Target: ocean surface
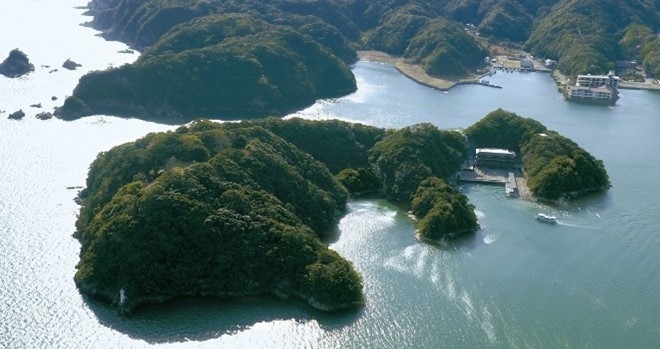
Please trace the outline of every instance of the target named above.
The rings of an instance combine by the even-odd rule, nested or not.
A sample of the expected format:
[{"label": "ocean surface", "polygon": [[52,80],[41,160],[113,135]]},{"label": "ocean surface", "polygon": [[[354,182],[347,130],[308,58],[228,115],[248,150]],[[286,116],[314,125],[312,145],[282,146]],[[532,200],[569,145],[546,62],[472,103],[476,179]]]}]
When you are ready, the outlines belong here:
[{"label": "ocean surface", "polygon": [[[501,186],[465,185],[464,191],[475,206],[482,229],[472,235],[440,246],[423,245],[414,239],[414,225],[400,209],[380,199],[352,200],[334,235],[328,239],[330,247],[352,262],[364,278],[367,306],[361,310],[334,314],[319,313],[299,301],[282,301],[263,296],[229,301],[194,299],[143,308],[131,317],[121,317],[111,308],[80,295],[73,282],[80,244],[71,236],[79,207],[74,200],[97,153],[156,131],[172,130],[173,126],[107,116],[95,116],[72,122],[35,119],[36,114],[59,106],[85,72],[135,61],[137,54],[118,53],[127,46],[102,40],[94,30],[79,25],[91,19],[83,15],[84,0],[24,0],[0,5],[0,61],[15,47],[24,51],[35,66],[35,72],[16,80],[0,76],[0,335],[0,348],[547,348],[660,348],[660,219],[660,93],[624,90],[615,107],[572,104],[564,101],[548,73],[498,73],[488,79],[503,89],[464,85],[445,92],[428,89],[402,76],[390,65],[360,61],[353,67],[359,91],[343,98],[322,101],[292,116],[313,119],[340,119],[395,129],[426,121],[445,129],[465,128],[499,107],[536,119],[576,142],[604,162],[613,186],[608,192],[569,202],[552,204],[507,198]],[[533,219],[539,211],[559,216],[559,225],[547,225]],[[21,108],[27,115],[22,121],[7,120],[8,114]],[[71,72],[60,66],[68,58],[83,65]]]}]

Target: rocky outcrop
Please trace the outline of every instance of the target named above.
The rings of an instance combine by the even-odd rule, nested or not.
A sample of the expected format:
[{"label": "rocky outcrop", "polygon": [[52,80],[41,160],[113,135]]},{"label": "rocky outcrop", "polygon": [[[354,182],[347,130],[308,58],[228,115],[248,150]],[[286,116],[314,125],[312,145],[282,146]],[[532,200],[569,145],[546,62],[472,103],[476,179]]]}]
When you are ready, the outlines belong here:
[{"label": "rocky outcrop", "polygon": [[22,76],[32,71],[35,69],[33,64],[31,64],[26,54],[18,49],[15,49],[10,52],[8,57],[0,64],[0,74],[10,78],[14,78]]},{"label": "rocky outcrop", "polygon": [[62,67],[69,70],[74,70],[77,68],[83,66],[69,59],[68,59],[63,63]]},{"label": "rocky outcrop", "polygon": [[8,117],[8,119],[17,120],[18,120],[22,119],[25,115],[25,114],[22,110],[22,109],[17,111],[13,113],[11,113]]},{"label": "rocky outcrop", "polygon": [[53,116],[54,115],[50,112],[41,112],[36,115],[36,118],[40,120],[47,120],[52,118]]},{"label": "rocky outcrop", "polygon": [[91,110],[82,101],[77,98],[73,97],[68,97],[65,101],[62,107],[55,109],[54,115],[64,120],[74,120],[82,117],[87,116],[92,114]]}]

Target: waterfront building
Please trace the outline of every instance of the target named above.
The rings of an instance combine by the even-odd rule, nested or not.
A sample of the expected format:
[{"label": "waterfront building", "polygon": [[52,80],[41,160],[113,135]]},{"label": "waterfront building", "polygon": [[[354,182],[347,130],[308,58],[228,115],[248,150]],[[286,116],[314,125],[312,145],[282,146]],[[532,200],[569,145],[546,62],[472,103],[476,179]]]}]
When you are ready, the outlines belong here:
[{"label": "waterfront building", "polygon": [[569,100],[574,100],[601,103],[614,103],[618,97],[618,90],[620,78],[611,71],[608,75],[578,75],[575,86],[567,86],[567,96]]},{"label": "waterfront building", "polygon": [[620,79],[617,75],[616,77],[612,71],[608,75],[578,75],[577,77],[576,86],[590,87],[594,87],[609,86],[616,90],[618,89]]},{"label": "waterfront building", "polygon": [[611,87],[607,86],[594,87],[576,86],[568,86],[568,95],[569,99],[591,99],[597,101],[609,102],[615,98],[615,91]]},{"label": "waterfront building", "polygon": [[512,151],[506,149],[488,148],[477,148],[475,152],[476,158],[476,162],[477,166],[492,167],[505,168],[509,168],[513,167],[516,157],[516,153]]}]

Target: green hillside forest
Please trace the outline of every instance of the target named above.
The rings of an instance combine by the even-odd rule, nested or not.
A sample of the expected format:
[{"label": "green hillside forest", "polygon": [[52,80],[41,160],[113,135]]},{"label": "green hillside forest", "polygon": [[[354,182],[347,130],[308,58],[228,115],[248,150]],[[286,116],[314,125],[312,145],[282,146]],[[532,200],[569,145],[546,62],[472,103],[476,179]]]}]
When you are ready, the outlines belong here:
[{"label": "green hillside forest", "polygon": [[552,131],[533,119],[520,117],[514,113],[499,109],[492,112],[466,130],[469,139],[478,147],[492,147],[513,150],[522,158],[522,169],[528,186],[532,193],[537,196],[550,199],[568,198],[582,196],[589,193],[606,190],[610,187],[609,178],[602,161],[598,160],[571,140]]},{"label": "green hillside forest", "polygon": [[[440,130],[429,124],[414,125],[396,131],[338,121],[283,120],[275,117],[261,120],[227,124],[198,120],[173,131],[154,133],[99,154],[90,167],[85,189],[80,193],[83,204],[77,221],[75,237],[82,243],[75,281],[81,292],[106,300],[127,313],[144,304],[163,302],[183,297],[210,297],[227,298],[251,295],[273,294],[282,297],[296,297],[321,310],[334,311],[359,307],[364,304],[362,278],[350,263],[326,246],[319,238],[334,230],[350,196],[376,192],[403,207],[409,207],[418,220],[417,233],[421,241],[444,240],[475,231],[478,225],[473,206],[465,195],[448,184],[468,154],[464,136],[461,132]],[[545,128],[538,122],[498,109],[465,131],[471,140],[483,145],[508,147],[522,152],[525,174],[534,194],[554,199],[567,193],[577,195],[610,187],[603,165],[571,141]],[[515,131],[502,137],[502,129]]]},{"label": "green hillside forest", "polygon": [[356,50],[380,50],[419,65],[430,75],[444,77],[464,77],[480,68],[493,45],[525,49],[536,56],[558,60],[558,69],[567,75],[604,73],[614,68],[617,60],[639,60],[649,76],[660,77],[660,0],[491,0],[487,1],[463,0],[422,1],[418,0],[328,0],[320,1],[298,0],[269,1],[263,0],[144,0],[92,0],[88,12],[94,16],[91,25],[101,30],[107,38],[123,41],[144,52],[135,63],[90,73],[82,78],[73,93],[54,114],[66,120],[99,113],[136,117],[179,124],[201,117],[230,120],[269,116],[280,116],[310,105],[318,99],[345,95],[356,90],[355,79],[348,66],[357,60]]}]

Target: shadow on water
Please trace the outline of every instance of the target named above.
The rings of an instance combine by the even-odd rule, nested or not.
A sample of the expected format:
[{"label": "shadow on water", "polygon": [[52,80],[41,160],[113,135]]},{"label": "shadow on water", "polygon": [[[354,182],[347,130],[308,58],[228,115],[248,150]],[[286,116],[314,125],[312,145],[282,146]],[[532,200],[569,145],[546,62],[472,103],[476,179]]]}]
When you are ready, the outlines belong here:
[{"label": "shadow on water", "polygon": [[569,211],[580,210],[586,207],[591,207],[599,210],[603,210],[609,207],[613,204],[612,200],[612,196],[606,192],[596,192],[588,194],[584,196],[568,200],[567,199],[553,200],[538,199],[538,203],[553,207]]},{"label": "shadow on water", "polygon": [[162,304],[142,306],[128,316],[120,315],[114,307],[92,297],[84,296],[85,302],[96,316],[102,325],[131,337],[152,344],[193,341],[204,341],[218,338],[224,335],[238,333],[248,329],[258,323],[278,321],[293,321],[301,324],[315,320],[324,331],[340,329],[357,321],[364,314],[364,309],[349,310],[332,313],[326,313],[312,308],[301,300],[282,300],[271,296],[253,297],[245,297],[228,300],[212,298],[198,298],[182,299]]},{"label": "shadow on water", "polygon": [[477,229],[477,230],[459,235],[450,239],[443,239],[439,241],[420,241],[420,243],[430,246],[432,246],[438,249],[448,251],[465,249],[472,250],[483,244],[481,240],[477,238],[477,232],[481,230]]}]

